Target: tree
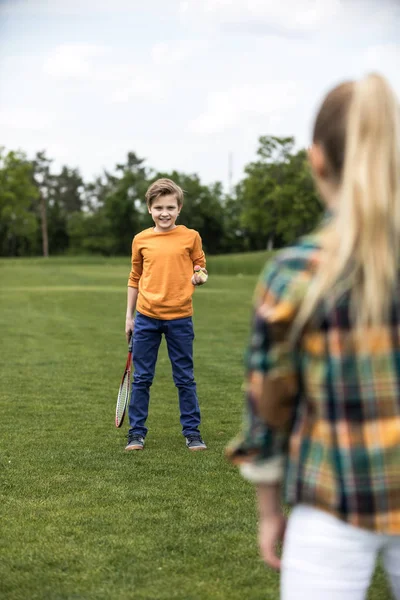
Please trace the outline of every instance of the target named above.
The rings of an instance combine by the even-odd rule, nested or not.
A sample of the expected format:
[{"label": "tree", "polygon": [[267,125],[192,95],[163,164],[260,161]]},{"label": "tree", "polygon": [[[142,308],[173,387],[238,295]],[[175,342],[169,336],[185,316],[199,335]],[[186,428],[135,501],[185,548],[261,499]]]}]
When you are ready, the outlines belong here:
[{"label": "tree", "polygon": [[321,215],[322,209],[315,192],[305,150],[296,151],[293,137],[261,136],[256,159],[245,167],[245,175],[230,195],[224,194],[220,183],[205,185],[196,174],[187,174],[177,171],[170,173],[158,173],[145,166],[144,161],[133,152],[129,152],[124,163],[117,164],[112,171],[105,171],[91,182],[85,183],[79,171],[65,165],[56,174],[52,168],[52,160],[47,157],[45,151],[38,152],[30,163],[22,152],[0,153],[2,174],[0,207],[2,220],[0,224],[0,252],[7,255],[32,254],[39,251],[41,245],[43,255],[68,252],[81,253],[99,253],[107,255],[128,255],[133,235],[152,224],[145,201],[146,188],[156,179],[168,176],[184,189],[185,199],[179,222],[200,232],[206,252],[211,254],[258,250],[290,244],[294,239],[315,227]]},{"label": "tree", "polygon": [[224,253],[237,253],[251,249],[250,248],[249,241],[241,222],[242,209],[242,205],[238,196],[237,192],[222,198],[223,220],[223,236],[221,240],[221,251]]},{"label": "tree", "polygon": [[262,249],[266,247],[281,246],[292,242],[297,237],[312,229],[320,218],[321,206],[315,193],[311,174],[308,168],[305,151],[294,152],[294,137],[282,138],[270,136],[264,136],[259,138],[258,161],[249,164],[245,169],[246,176],[237,189],[237,196],[243,208],[241,217],[241,221],[254,249]]},{"label": "tree", "polygon": [[49,248],[48,227],[47,212],[48,202],[51,192],[53,181],[50,171],[52,160],[47,158],[44,151],[36,153],[35,159],[32,161],[33,169],[33,179],[36,185],[38,191],[40,220],[41,224],[42,248],[43,257],[49,257]]},{"label": "tree", "polygon": [[[114,238],[110,232],[110,225],[103,210],[99,210],[93,213],[81,212],[76,212],[72,214],[68,222],[67,226],[69,241],[69,252],[76,254],[99,254],[109,256],[113,254],[114,246]],[[129,254],[129,249],[124,254]]]},{"label": "tree", "polygon": [[63,166],[58,174],[51,171],[52,160],[47,158],[44,152],[38,152],[33,160],[34,170],[34,179],[38,189],[40,198],[39,209],[41,224],[43,255],[48,256],[49,252],[56,254],[65,252],[69,246],[68,228],[67,224],[71,215],[82,210],[83,204],[82,196],[84,189],[84,183],[78,170]]},{"label": "tree", "polygon": [[37,199],[37,191],[32,182],[32,166],[27,159],[24,153],[11,151],[6,154],[4,149],[0,149],[0,252],[2,256],[19,256],[34,253],[37,225],[35,215],[32,209]]},{"label": "tree", "polygon": [[144,195],[148,185],[147,176],[147,171],[143,164],[144,160],[137,157],[136,153],[128,152],[126,163],[116,164],[115,173],[105,172],[93,182],[85,185],[81,194],[81,199],[83,212],[75,213],[68,226],[68,234],[71,238],[71,251],[76,252],[94,252],[109,255],[129,255],[133,236],[143,228],[145,209]]},{"label": "tree", "polygon": [[286,245],[291,243],[299,237],[314,229],[321,218],[323,207],[317,195],[308,162],[307,155],[305,150],[301,150],[295,154],[290,156],[289,162],[286,166],[286,177],[285,184],[276,190],[277,216],[277,236]]},{"label": "tree", "polygon": [[68,223],[73,214],[81,212],[83,205],[82,195],[84,188],[84,184],[81,176],[78,170],[63,166],[60,173],[52,175],[52,185],[48,202],[48,218],[49,240],[53,253],[64,253],[69,247]]},{"label": "tree", "polygon": [[104,202],[104,209],[105,215],[108,220],[114,241],[113,248],[113,254],[125,255],[130,249],[133,236],[140,230],[141,220],[141,213],[143,210],[145,193],[148,185],[146,168],[143,165],[144,159],[138,158],[134,152],[129,152],[127,156],[127,160],[126,164],[117,164],[116,169],[116,175],[107,174],[109,187],[109,191],[105,197]]},{"label": "tree", "polygon": [[60,173],[54,176],[55,185],[54,186],[53,202],[59,204],[63,211],[66,215],[81,211],[83,206],[83,201],[82,197],[84,189],[84,182],[78,169],[73,169],[66,166],[63,166]]}]

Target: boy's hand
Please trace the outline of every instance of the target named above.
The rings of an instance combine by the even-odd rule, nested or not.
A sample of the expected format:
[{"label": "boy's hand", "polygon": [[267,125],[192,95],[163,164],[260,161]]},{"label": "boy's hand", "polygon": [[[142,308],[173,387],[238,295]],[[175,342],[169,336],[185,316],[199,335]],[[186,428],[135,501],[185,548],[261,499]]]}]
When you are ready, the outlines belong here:
[{"label": "boy's hand", "polygon": [[127,342],[128,344],[132,334],[133,336],[134,323],[133,319],[128,317],[126,318],[125,329],[125,334]]},{"label": "boy's hand", "polygon": [[194,268],[194,273],[191,281],[194,286],[197,286],[202,285],[207,281],[208,277],[208,273],[206,269],[196,265]]}]

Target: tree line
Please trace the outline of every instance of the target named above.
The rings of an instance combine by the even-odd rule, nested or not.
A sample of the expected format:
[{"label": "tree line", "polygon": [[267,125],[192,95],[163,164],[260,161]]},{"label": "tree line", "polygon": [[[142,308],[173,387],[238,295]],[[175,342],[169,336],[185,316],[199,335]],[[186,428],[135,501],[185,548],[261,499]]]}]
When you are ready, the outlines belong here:
[{"label": "tree line", "polygon": [[184,189],[186,200],[178,222],[199,231],[206,252],[210,254],[239,252],[282,247],[314,228],[321,216],[322,208],[314,188],[305,150],[296,150],[294,137],[261,136],[259,142],[256,159],[245,167],[243,178],[230,193],[224,193],[222,183],[205,185],[196,174],[187,174],[177,171],[161,173],[155,171],[133,152],[129,152],[124,163],[117,164],[112,172],[106,170],[92,181],[84,181],[78,169],[64,166],[56,174],[52,168],[52,161],[43,150],[30,159],[25,152],[0,150],[0,257],[71,254],[99,254],[107,256],[129,254],[133,235],[152,224],[144,198],[147,187],[159,177],[169,177]]}]

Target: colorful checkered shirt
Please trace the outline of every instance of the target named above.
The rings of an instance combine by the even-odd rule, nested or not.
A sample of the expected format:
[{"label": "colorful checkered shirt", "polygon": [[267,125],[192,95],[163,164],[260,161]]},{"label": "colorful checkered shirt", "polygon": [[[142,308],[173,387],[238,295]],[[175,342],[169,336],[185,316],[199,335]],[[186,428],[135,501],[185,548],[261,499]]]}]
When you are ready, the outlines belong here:
[{"label": "colorful checkered shirt", "polygon": [[349,295],[344,295],[335,304],[324,302],[318,307],[313,324],[304,331],[297,347],[289,345],[287,336],[275,337],[276,324],[283,325],[283,330],[288,331],[311,281],[320,256],[317,236],[308,236],[292,247],[280,252],[266,266],[258,282],[255,297],[256,308],[267,305],[269,312],[268,322],[255,313],[251,339],[246,358],[248,382],[256,374],[274,374],[298,378],[299,390],[292,427],[286,431],[266,426],[256,414],[250,391],[247,395],[243,432],[227,448],[228,458],[236,464],[268,465],[269,460],[283,454],[286,458],[285,479],[285,499],[290,504],[305,503],[327,511],[355,526],[388,534],[400,534],[400,280],[389,322],[383,327],[355,330],[349,319]]}]

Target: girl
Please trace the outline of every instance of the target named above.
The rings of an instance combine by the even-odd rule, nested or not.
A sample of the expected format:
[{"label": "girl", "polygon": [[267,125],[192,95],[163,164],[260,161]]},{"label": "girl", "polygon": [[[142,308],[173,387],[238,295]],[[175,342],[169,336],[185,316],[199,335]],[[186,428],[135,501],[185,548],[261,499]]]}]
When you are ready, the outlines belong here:
[{"label": "girl", "polygon": [[241,466],[241,473],[256,485],[259,511],[259,544],[264,561],[276,569],[282,566],[275,547],[283,538],[286,525],[280,502],[280,486],[284,480],[286,501],[293,506],[284,538],[280,596],[284,600],[364,600],[379,552],[396,598],[400,600],[400,115],[398,102],[386,79],[373,73],[360,81],[341,83],[326,96],[316,118],[309,158],[317,187],[330,214],[317,232],[278,254],[264,269],[256,290],[255,318],[247,360],[247,419],[241,435],[229,445],[228,457]]}]

